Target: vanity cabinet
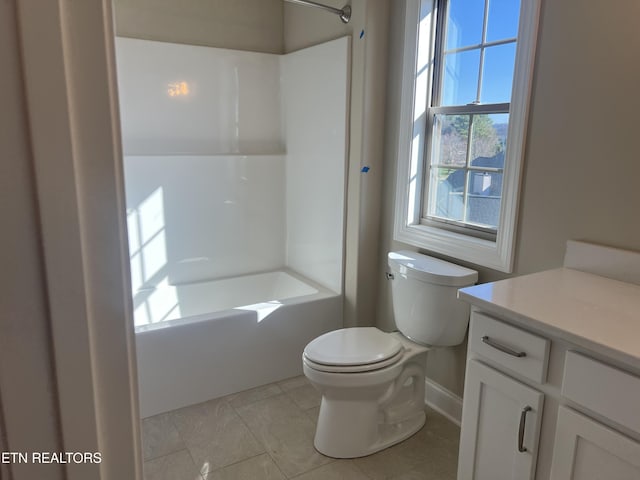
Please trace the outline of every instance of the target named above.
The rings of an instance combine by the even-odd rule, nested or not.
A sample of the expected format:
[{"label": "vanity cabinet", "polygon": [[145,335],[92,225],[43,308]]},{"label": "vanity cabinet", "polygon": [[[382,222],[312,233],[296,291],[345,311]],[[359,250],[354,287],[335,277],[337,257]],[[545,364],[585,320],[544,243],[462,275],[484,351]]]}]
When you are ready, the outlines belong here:
[{"label": "vanity cabinet", "polygon": [[[608,426],[565,406],[561,406],[558,412],[550,480],[596,480],[601,479],[634,480],[640,479],[640,443]],[[640,378],[574,351],[568,351],[565,356],[564,370],[561,393],[561,399],[602,418],[605,422],[640,433]]]},{"label": "vanity cabinet", "polygon": [[[499,321],[477,311],[472,311],[469,338],[469,358],[466,375],[458,474],[458,480],[506,479],[529,480],[534,478],[544,397],[542,392],[515,379],[510,375],[521,375],[539,383],[545,378],[548,361],[549,341]],[[486,365],[489,360],[497,369]]]},{"label": "vanity cabinet", "polygon": [[584,415],[565,407],[560,407],[557,419],[553,461],[550,480],[640,480],[640,444],[626,436]]},{"label": "vanity cabinet", "polygon": [[464,427],[460,447],[459,479],[506,479],[523,480],[533,478],[543,402],[543,394],[475,360],[470,360],[467,369],[467,382],[465,386],[465,402],[462,423]]},{"label": "vanity cabinet", "polygon": [[458,470],[458,480],[640,480],[640,286],[565,268],[462,289],[458,297],[472,304],[471,312]]}]

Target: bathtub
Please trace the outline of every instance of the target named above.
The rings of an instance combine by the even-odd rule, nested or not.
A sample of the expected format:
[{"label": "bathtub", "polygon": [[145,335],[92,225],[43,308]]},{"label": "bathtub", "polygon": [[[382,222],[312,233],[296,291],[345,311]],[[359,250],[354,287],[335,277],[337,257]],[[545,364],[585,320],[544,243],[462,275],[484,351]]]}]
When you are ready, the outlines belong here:
[{"label": "bathtub", "polygon": [[285,270],[211,281],[179,285],[160,285],[155,288],[138,290],[134,298],[138,376],[141,416],[146,417],[297,375],[302,373],[301,356],[304,346],[317,335],[342,327],[342,296],[292,272]]}]

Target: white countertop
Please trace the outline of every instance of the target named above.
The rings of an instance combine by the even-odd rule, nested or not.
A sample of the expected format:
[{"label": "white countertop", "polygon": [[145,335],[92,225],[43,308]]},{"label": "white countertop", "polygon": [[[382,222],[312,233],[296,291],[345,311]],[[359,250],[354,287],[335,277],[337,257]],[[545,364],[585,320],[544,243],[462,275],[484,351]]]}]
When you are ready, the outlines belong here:
[{"label": "white countertop", "polygon": [[640,286],[566,268],[562,268],[464,288],[459,291],[459,298],[487,312],[511,319],[516,323],[536,329],[628,364],[640,370]]}]

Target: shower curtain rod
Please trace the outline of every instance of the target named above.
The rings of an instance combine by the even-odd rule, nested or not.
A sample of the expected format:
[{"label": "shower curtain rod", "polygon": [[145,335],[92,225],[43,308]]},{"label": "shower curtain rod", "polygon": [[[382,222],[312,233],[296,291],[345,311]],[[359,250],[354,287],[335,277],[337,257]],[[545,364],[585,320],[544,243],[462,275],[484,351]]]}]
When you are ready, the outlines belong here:
[{"label": "shower curtain rod", "polygon": [[308,0],[284,0],[284,1],[295,4],[313,7],[319,8],[338,15],[344,24],[348,23],[350,20],[352,11],[350,6],[346,5],[341,9],[339,9],[318,3]]}]

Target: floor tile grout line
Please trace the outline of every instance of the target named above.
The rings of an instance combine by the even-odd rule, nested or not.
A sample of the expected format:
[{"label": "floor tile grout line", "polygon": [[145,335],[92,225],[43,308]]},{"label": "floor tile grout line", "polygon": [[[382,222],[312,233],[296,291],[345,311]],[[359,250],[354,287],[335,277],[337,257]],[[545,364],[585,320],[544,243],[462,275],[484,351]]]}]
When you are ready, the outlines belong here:
[{"label": "floor tile grout line", "polygon": [[[192,461],[195,466],[199,476],[204,480],[207,478],[202,473],[201,469],[196,462],[186,440],[183,436],[176,424],[173,417],[173,413],[179,409],[175,409],[168,412],[166,412],[171,423],[171,424],[176,431],[184,447]],[[194,404],[197,405],[208,403],[206,402],[202,402],[199,404]],[[205,474],[208,476],[209,471]]]},{"label": "floor tile grout line", "polygon": [[[300,473],[292,477],[288,476],[282,469],[265,444],[256,437],[256,435],[246,422],[242,416],[237,410],[237,408],[243,408],[251,404],[246,404],[236,408],[232,404],[231,407],[245,425],[254,438],[265,448],[265,452],[271,459],[278,470],[284,478],[288,480],[304,474],[328,464],[332,463],[334,462],[330,462]],[[299,406],[287,393],[287,391],[283,391],[283,393],[252,402],[254,404],[262,401],[279,397],[284,397],[291,401],[300,411],[304,415],[312,421],[306,413],[306,411]],[[317,451],[314,446],[314,450]]]},{"label": "floor tile grout line", "polygon": [[369,475],[354,461],[353,460],[352,464],[363,476],[369,480],[374,480]]},{"label": "floor tile grout line", "polygon": [[[264,449],[264,453],[267,454],[277,469],[285,479],[289,478],[282,470],[278,464],[269,451],[268,446],[258,438],[254,432],[250,427],[242,416],[233,405],[229,402],[229,406],[233,409],[234,413],[238,416],[249,432],[259,445]],[[242,408],[251,404],[246,404],[237,408]],[[256,403],[261,400],[256,401],[252,403]],[[272,397],[267,397],[265,400]],[[278,394],[277,396],[285,394]]]},{"label": "floor tile grout line", "polygon": [[[195,466],[198,473],[199,476],[200,474],[200,477],[204,478],[204,476],[202,473],[201,467],[199,467],[195,460],[195,459],[192,454],[190,449],[187,448],[187,451],[192,461]],[[208,475],[208,470],[207,473]]]},{"label": "floor tile grout line", "polygon": [[[207,471],[207,474],[212,474],[219,471],[223,470],[227,468],[232,467],[241,463],[254,459],[263,455],[269,455],[266,451],[234,462],[227,465],[226,465]],[[203,476],[204,478],[204,474],[200,474]]]},{"label": "floor tile grout line", "polygon": [[311,407],[307,408],[305,408],[301,405],[299,403],[296,399],[296,398],[289,393],[299,389],[304,388],[309,385],[302,385],[302,386],[291,389],[287,391],[284,391],[284,394],[288,396],[289,399],[293,401],[293,403],[297,405],[300,409],[302,411],[305,413],[309,410],[313,408],[315,408],[319,405],[315,405]]},{"label": "floor tile grout line", "polygon": [[326,466],[331,465],[337,462],[337,459],[333,459],[331,462],[317,466],[311,469],[304,472],[302,472],[292,477],[289,477],[290,480],[294,480],[304,475],[308,474]]},{"label": "floor tile grout line", "polygon": [[[143,474],[144,476],[144,471],[145,469],[144,464],[160,460],[170,456],[184,451],[188,454],[197,470],[197,465],[194,460],[188,448],[185,447],[175,451],[150,459],[143,460]],[[202,476],[198,469],[198,471],[197,475]]]},{"label": "floor tile grout line", "polygon": [[143,462],[147,462],[159,459],[160,458],[177,453],[183,450],[188,450],[188,449],[184,444],[183,446],[174,450],[164,453],[161,455],[154,456],[152,457],[146,457],[148,458],[143,457]]},{"label": "floor tile grout line", "polygon": [[[275,383],[270,384],[266,384],[255,388],[261,388],[266,387],[270,385],[276,385],[280,390],[280,392],[274,395],[271,395],[263,398],[259,398],[254,400],[248,401],[244,403],[238,407],[236,407],[231,403],[237,396],[245,392],[251,391],[252,389],[241,391],[235,394],[231,394],[223,397],[219,397],[219,399],[224,400],[233,408],[242,408],[246,406],[252,405],[258,402],[277,396],[282,395],[286,393],[280,386]],[[226,398],[232,395],[234,396],[234,398],[228,399]]]},{"label": "floor tile grout line", "polygon": [[185,439],[177,426],[176,422],[174,420],[174,412],[179,409],[175,409],[168,412],[166,412],[171,423],[171,424],[178,434],[179,437],[182,443],[188,451],[188,449],[186,439]]}]

